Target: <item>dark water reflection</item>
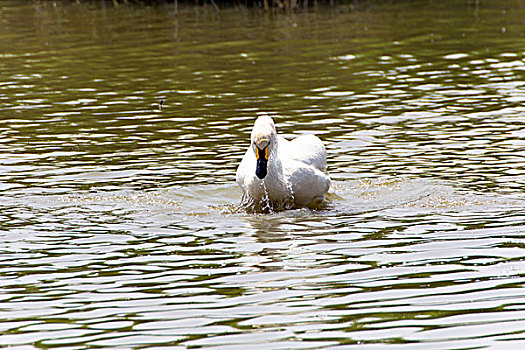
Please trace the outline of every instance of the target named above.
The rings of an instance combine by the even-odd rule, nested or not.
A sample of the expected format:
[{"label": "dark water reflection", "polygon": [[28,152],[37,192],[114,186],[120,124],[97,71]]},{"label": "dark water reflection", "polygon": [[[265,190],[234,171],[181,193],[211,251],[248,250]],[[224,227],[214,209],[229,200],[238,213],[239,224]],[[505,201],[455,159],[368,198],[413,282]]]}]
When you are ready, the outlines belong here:
[{"label": "dark water reflection", "polygon": [[[0,5],[0,230],[2,257],[0,264],[0,344],[20,348],[195,348],[236,349],[519,348],[524,342],[524,186],[525,2],[518,0],[502,2],[359,2],[290,15],[262,14],[257,9],[225,8],[218,14],[210,7],[182,7],[176,19],[170,6],[114,6],[105,2],[1,1]],[[270,113],[286,137],[314,131],[327,143],[333,185],[327,207],[321,211],[297,210],[269,215],[248,214],[236,209],[241,196],[234,183],[234,172],[246,146],[255,115]]]}]

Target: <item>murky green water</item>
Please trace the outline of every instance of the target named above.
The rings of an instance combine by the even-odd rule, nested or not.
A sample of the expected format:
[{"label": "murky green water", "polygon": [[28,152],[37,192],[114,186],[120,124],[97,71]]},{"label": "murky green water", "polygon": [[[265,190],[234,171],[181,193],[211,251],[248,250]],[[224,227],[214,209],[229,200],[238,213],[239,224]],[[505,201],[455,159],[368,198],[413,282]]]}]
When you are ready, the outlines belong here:
[{"label": "murky green water", "polygon": [[[210,7],[180,7],[177,20],[171,6],[114,8],[109,2],[0,1],[0,288],[0,345],[18,349],[47,348],[82,349],[89,348],[324,349],[515,349],[525,346],[525,1],[365,1],[289,15],[259,13],[257,9],[225,8],[218,14]],[[294,210],[266,216],[236,211],[241,195],[234,182],[235,170],[249,142],[249,133],[255,117],[263,112],[273,116],[285,137],[314,132],[326,142],[333,185],[325,211]]]}]

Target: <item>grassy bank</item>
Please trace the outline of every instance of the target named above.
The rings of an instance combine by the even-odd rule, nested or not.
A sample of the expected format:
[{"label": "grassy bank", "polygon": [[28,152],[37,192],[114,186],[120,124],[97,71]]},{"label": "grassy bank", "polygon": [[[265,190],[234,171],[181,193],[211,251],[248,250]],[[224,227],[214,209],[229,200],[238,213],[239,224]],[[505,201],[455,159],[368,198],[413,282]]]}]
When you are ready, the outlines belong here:
[{"label": "grassy bank", "polygon": [[[334,3],[334,0],[99,0],[102,2],[110,2],[112,5],[117,6],[129,4],[150,5],[160,5],[173,4],[176,11],[178,4],[182,3],[187,4],[194,4],[198,6],[210,4],[219,12],[220,8],[225,6],[240,5],[251,7],[258,7],[267,11],[300,11],[311,6],[315,6],[319,3],[327,4],[333,7]],[[98,0],[73,0],[78,3],[94,1]]]}]

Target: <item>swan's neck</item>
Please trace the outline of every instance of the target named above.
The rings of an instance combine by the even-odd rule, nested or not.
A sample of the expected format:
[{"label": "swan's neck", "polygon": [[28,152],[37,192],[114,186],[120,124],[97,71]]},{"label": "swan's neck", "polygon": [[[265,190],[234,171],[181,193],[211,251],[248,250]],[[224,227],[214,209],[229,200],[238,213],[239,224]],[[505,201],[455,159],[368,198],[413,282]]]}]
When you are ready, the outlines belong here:
[{"label": "swan's neck", "polygon": [[268,172],[266,177],[261,181],[270,200],[275,199],[279,200],[283,199],[290,198],[291,194],[291,189],[288,183],[287,183],[282,162],[277,144],[275,144],[269,157],[268,162]]},{"label": "swan's neck", "polygon": [[263,182],[268,182],[276,180],[281,180],[284,178],[282,162],[280,156],[279,148],[277,142],[274,142],[271,149],[269,153],[268,162],[268,172],[267,176],[263,180]]}]

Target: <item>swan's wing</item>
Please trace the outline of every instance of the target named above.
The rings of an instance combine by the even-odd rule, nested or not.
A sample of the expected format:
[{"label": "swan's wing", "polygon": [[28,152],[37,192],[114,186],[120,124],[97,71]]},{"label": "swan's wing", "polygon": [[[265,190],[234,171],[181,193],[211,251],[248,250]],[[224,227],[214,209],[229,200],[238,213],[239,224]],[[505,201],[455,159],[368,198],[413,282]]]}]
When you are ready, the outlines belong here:
[{"label": "swan's wing", "polygon": [[239,186],[245,193],[247,190],[247,183],[249,182],[250,176],[255,173],[255,168],[256,160],[252,150],[249,148],[245,153],[237,169],[236,174],[236,181]]},{"label": "swan's wing", "polygon": [[330,178],[325,172],[321,171],[315,167],[295,160],[289,160],[288,165],[285,170],[285,175],[289,184],[292,189],[295,203],[299,205],[307,205],[311,203],[323,202],[326,193],[329,189],[331,182]]},{"label": "swan's wing", "polygon": [[326,173],[327,163],[327,159],[326,150],[324,144],[316,135],[308,134],[296,138],[286,144],[286,153],[289,158],[299,161],[312,166],[321,171]]}]

